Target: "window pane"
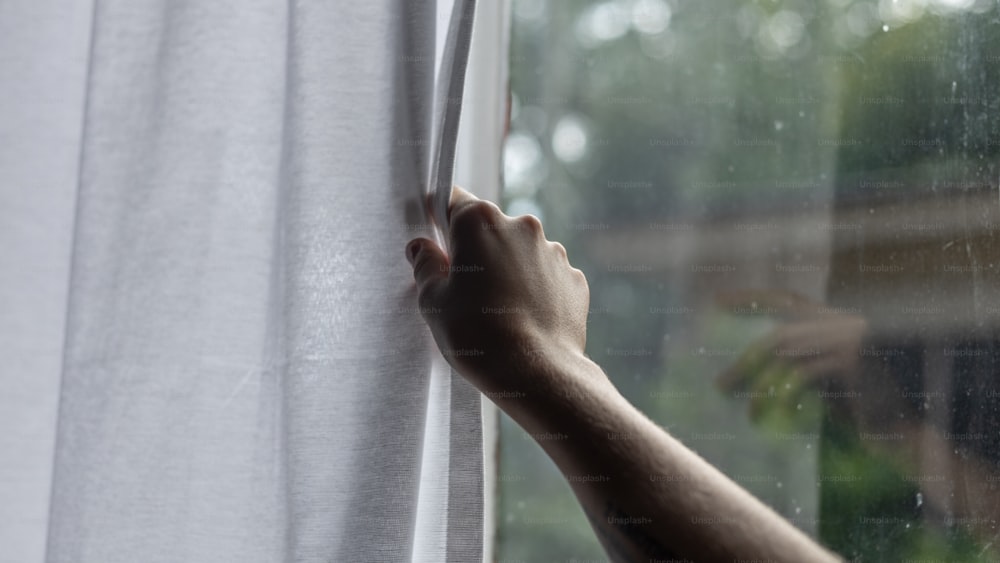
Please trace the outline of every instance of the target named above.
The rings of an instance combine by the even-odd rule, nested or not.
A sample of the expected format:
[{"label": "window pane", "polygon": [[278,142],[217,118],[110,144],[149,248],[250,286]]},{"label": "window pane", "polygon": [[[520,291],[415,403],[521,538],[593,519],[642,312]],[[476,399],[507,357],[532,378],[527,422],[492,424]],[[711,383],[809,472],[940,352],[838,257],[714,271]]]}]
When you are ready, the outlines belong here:
[{"label": "window pane", "polygon": [[[588,350],[627,398],[668,430],[804,530],[845,556],[871,560],[991,560],[998,556],[994,538],[1000,504],[1000,388],[995,377],[1000,360],[1000,263],[999,108],[1000,16],[992,0],[776,0],[767,2],[658,0],[553,1],[515,0],[512,47],[512,125],[505,151],[505,210],[541,216],[549,239],[564,242],[572,263],[587,274],[592,294]],[[506,418],[502,426],[498,558],[529,561],[604,557],[569,489],[538,447]]]}]

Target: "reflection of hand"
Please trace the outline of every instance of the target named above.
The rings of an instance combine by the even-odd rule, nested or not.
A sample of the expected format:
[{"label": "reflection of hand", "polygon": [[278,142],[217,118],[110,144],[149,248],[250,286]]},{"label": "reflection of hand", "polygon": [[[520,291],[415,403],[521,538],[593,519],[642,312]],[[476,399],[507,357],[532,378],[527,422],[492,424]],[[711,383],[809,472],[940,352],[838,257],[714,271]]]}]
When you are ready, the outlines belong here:
[{"label": "reflection of hand", "polygon": [[[795,401],[803,386],[815,387],[828,382],[848,391],[855,389],[859,370],[861,341],[869,329],[865,319],[859,316],[837,312],[795,293],[779,290],[746,290],[719,295],[717,303],[731,311],[763,312],[786,321],[766,337],[755,343],[729,368],[716,380],[719,387],[727,391],[750,390],[746,394],[751,400],[751,412],[757,415],[770,400],[780,395]],[[851,398],[855,393],[844,393]],[[793,391],[784,393],[785,388]]]},{"label": "reflection of hand", "polygon": [[537,218],[530,216],[512,218],[502,213],[497,206],[455,187],[448,213],[452,253],[450,257],[433,241],[421,238],[409,242],[406,251],[414,269],[421,311],[445,357],[454,368],[484,392],[523,390],[531,383],[517,380],[518,374],[527,373],[526,366],[545,358],[584,357],[589,291],[586,279],[581,271],[572,268],[562,244],[547,241]]}]

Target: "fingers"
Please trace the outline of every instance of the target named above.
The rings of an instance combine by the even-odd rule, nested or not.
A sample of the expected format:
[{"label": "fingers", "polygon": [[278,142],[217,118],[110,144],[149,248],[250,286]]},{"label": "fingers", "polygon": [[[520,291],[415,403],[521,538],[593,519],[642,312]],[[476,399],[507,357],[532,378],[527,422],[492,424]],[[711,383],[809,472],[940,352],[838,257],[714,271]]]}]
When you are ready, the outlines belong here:
[{"label": "fingers", "polygon": [[439,291],[448,278],[449,262],[445,253],[437,244],[427,238],[416,238],[406,245],[406,255],[412,266],[418,292],[418,297],[421,308],[426,308],[434,303]]},{"label": "fingers", "polygon": [[484,201],[477,197],[471,193],[456,185],[452,187],[451,197],[448,209],[447,216],[450,225],[453,214],[458,210],[458,209],[466,205],[478,202]]},{"label": "fingers", "polygon": [[503,220],[510,220],[502,212],[498,206],[490,201],[481,199],[458,186],[454,186],[450,203],[447,214],[450,237],[451,249],[455,249],[455,244],[477,239],[485,231],[490,230]]},{"label": "fingers", "polygon": [[[483,246],[496,237],[509,238],[516,232],[535,240],[541,246],[546,239],[541,221],[534,215],[508,216],[493,202],[481,199],[458,186],[454,185],[448,210],[449,236],[449,247],[456,262],[462,262],[463,258],[475,258],[462,250],[475,249],[474,256]],[[547,246],[565,262],[569,262],[567,252],[564,246],[557,242],[548,242]]]},{"label": "fingers", "polygon": [[541,221],[536,216],[528,214],[519,216],[513,219],[519,227],[524,229],[528,232],[541,238],[545,238],[543,227]]},{"label": "fingers", "polygon": [[763,338],[752,344],[748,348],[733,364],[717,377],[716,384],[720,389],[727,391],[742,389],[754,384],[755,380],[760,378],[760,374],[775,368],[795,368],[821,354],[820,349],[810,344],[816,340],[811,336],[815,329],[807,322],[782,325]]},{"label": "fingers", "polygon": [[568,254],[566,249],[561,243],[557,242],[550,242],[549,245],[555,252],[559,256],[568,263]]},{"label": "fingers", "polygon": [[530,215],[511,217],[503,213],[499,206],[492,201],[481,199],[458,186],[454,186],[448,211],[448,220],[453,240],[456,236],[463,237],[478,231],[490,231],[521,230],[544,239],[544,233],[541,222],[537,217]]}]

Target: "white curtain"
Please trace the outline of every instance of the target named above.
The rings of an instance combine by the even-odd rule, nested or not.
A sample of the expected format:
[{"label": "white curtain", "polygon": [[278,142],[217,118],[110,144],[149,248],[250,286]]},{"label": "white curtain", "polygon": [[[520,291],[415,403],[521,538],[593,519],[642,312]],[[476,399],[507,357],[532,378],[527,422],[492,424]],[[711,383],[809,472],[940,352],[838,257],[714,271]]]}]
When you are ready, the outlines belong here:
[{"label": "white curtain", "polygon": [[435,236],[422,195],[434,191],[438,215],[447,199],[474,0],[329,2],[255,0],[6,0],[0,3],[0,562],[473,561],[482,556],[482,450],[479,395],[443,364],[419,315],[403,244],[415,236]]}]

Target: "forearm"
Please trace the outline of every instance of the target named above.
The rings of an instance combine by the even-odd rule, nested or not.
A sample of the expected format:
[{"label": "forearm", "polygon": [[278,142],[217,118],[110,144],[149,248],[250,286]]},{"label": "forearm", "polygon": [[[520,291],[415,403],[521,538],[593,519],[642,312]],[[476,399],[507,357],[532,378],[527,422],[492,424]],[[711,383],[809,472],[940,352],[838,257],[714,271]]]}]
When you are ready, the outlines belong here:
[{"label": "forearm", "polygon": [[407,244],[406,255],[414,269],[420,307],[441,351],[455,369],[487,395],[537,439],[567,477],[606,547],[618,561],[647,561],[651,559],[832,561],[828,554],[639,413],[618,394],[600,369],[584,356],[590,290],[583,273],[570,266],[565,247],[546,240],[539,220],[531,216],[509,218],[499,208],[455,187],[449,208],[450,256],[430,239],[416,239]]},{"label": "forearm", "polygon": [[565,475],[607,551],[617,561],[643,561],[686,558],[695,561],[834,561],[834,557],[633,408],[608,382],[598,366],[584,357],[568,355],[538,365],[530,380],[551,383],[565,390],[561,393],[529,394],[510,414],[532,434]]}]

